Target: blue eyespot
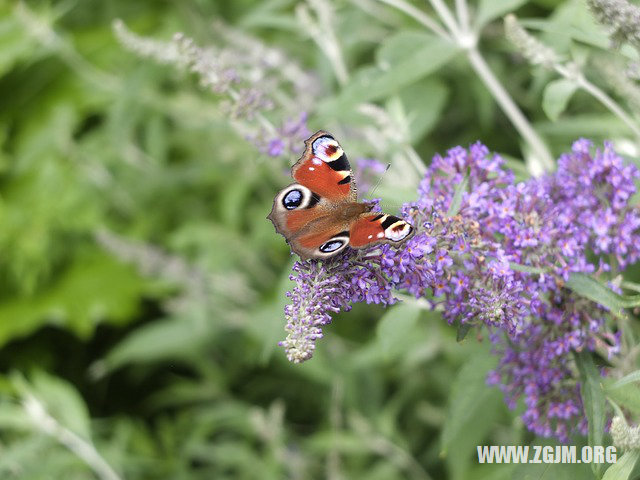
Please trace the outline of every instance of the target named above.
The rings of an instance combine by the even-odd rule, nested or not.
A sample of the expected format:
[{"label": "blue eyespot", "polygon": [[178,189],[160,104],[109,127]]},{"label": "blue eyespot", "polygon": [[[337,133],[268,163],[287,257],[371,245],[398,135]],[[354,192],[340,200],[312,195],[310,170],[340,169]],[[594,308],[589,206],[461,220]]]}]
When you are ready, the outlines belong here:
[{"label": "blue eyespot", "polygon": [[299,207],[302,201],[303,197],[301,190],[294,189],[287,193],[284,197],[282,201],[283,205],[287,210],[291,210],[295,209]]},{"label": "blue eyespot", "polygon": [[330,240],[319,247],[319,250],[324,253],[328,253],[336,251],[344,245],[344,241],[340,240]]}]

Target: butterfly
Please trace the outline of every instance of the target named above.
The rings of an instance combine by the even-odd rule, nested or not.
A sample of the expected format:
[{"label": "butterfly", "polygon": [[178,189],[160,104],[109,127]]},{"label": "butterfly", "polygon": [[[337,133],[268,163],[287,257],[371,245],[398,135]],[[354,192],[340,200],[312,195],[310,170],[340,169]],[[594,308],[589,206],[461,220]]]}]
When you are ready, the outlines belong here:
[{"label": "butterfly", "polygon": [[335,256],[349,246],[356,249],[382,243],[400,244],[412,236],[415,228],[399,217],[372,211],[374,205],[357,201],[357,189],[346,154],[332,135],[324,131],[318,131],[305,141],[305,152],[292,168],[292,176],[296,182],[284,188],[275,197],[272,210],[268,217],[273,223],[277,232],[284,236],[292,251],[304,259],[325,259]]}]

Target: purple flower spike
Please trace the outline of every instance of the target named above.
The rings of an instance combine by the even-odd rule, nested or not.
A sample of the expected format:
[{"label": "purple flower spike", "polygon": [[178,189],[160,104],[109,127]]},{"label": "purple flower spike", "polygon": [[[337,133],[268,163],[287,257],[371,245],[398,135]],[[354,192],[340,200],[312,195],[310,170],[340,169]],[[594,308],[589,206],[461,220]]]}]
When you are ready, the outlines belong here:
[{"label": "purple flower spike", "polygon": [[[528,429],[541,436],[554,436],[564,442],[574,433],[585,433],[586,427],[573,353],[587,350],[610,358],[620,351],[620,333],[610,328],[614,324],[609,310],[563,287],[572,272],[606,275],[609,279],[640,259],[640,210],[628,202],[636,192],[635,181],[640,175],[637,168],[624,162],[609,143],[594,151],[591,141],[582,139],[575,142],[571,152],[560,156],[556,173],[516,184],[512,173],[503,167],[503,160],[480,143],[451,149],[445,156],[436,155],[419,187],[417,201],[403,205],[402,217],[416,228],[416,235],[397,249],[387,244],[348,252],[324,262],[311,261],[295,263],[293,278],[297,285],[290,294],[292,302],[286,309],[288,337],[282,343],[290,360],[298,363],[311,358],[317,340],[333,314],[358,302],[394,304],[393,290],[403,291],[418,298],[425,296],[450,324],[486,328],[495,354],[500,357],[497,368],[488,375],[488,383],[500,386],[510,409],[522,401],[526,409],[522,417]],[[456,190],[466,177],[469,187],[455,216],[448,215]],[[616,258],[613,265],[606,260]]]}]

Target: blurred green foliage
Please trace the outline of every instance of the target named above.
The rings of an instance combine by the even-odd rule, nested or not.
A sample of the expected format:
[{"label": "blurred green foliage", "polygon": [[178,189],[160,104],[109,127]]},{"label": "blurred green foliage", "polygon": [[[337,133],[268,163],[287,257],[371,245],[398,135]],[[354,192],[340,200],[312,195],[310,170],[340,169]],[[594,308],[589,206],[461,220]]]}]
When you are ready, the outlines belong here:
[{"label": "blurred green foliage", "polygon": [[[77,1],[0,3],[0,366],[0,478],[14,478],[233,479],[330,478],[405,479],[557,478],[590,476],[587,466],[549,466],[548,473],[515,465],[477,465],[476,444],[542,444],[525,431],[515,412],[506,410],[499,391],[485,386],[485,374],[492,367],[488,343],[471,334],[461,345],[439,315],[408,302],[387,310],[361,305],[335,319],[312,360],[303,365],[290,365],[276,343],[283,337],[283,313],[291,263],[285,243],[266,219],[275,192],[288,182],[286,168],[296,158],[268,159],[238,133],[214,94],[203,91],[189,75],[135,56],[116,41],[110,24],[118,17],[136,33],[166,40],[179,30],[204,45],[218,41],[212,22],[221,21],[276,48],[319,77],[323,89],[310,116],[310,127],[348,131],[373,122],[356,107],[362,102],[375,102],[395,120],[408,122],[406,139],[426,160],[437,151],[479,140],[510,158],[521,158],[522,139],[459,52],[424,30],[417,22],[384,4],[367,0],[336,1],[334,22],[350,76],[343,86],[336,81],[326,59],[299,24],[293,0],[190,1]],[[479,46],[488,63],[556,154],[568,149],[575,136],[601,138],[629,135],[620,121],[584,92],[565,88],[550,71],[530,68],[504,39],[499,17],[516,7],[520,16],[534,18],[542,39],[562,53],[586,60],[588,44],[604,53],[606,36],[579,1],[537,1],[475,3],[485,28]],[[382,185],[382,195],[389,204],[410,200],[415,185]],[[377,146],[345,137],[344,144],[356,154],[378,156]],[[522,163],[511,161],[519,176],[528,175]],[[76,444],[86,445],[90,453],[73,451]]]}]

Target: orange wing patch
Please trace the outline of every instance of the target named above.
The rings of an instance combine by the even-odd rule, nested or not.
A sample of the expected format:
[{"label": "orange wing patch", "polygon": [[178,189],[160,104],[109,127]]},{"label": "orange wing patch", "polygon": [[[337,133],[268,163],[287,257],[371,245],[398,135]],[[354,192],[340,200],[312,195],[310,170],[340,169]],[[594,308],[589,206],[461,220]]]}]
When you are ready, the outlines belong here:
[{"label": "orange wing patch", "polygon": [[349,172],[339,171],[334,170],[324,162],[314,157],[312,157],[297,167],[292,175],[296,181],[310,189],[321,197],[336,201],[345,200],[349,197],[350,191],[350,182],[340,184],[349,174]]},{"label": "orange wing patch", "polygon": [[362,247],[385,239],[385,234],[382,226],[382,222],[387,215],[376,213],[371,214],[362,215],[352,224],[350,231],[350,245],[355,248]]}]

